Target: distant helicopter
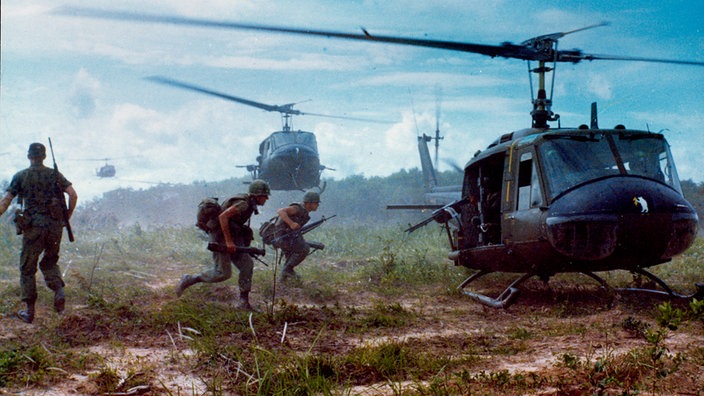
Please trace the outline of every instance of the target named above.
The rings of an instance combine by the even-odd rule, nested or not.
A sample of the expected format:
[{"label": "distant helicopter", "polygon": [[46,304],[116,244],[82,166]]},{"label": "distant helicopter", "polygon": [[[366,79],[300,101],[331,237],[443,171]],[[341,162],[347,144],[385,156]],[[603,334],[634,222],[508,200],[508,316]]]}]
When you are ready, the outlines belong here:
[{"label": "distant helicopter", "polygon": [[[116,176],[116,167],[108,162],[114,160],[118,158],[85,158],[83,159],[78,159],[78,161],[99,161],[105,163],[99,168],[95,168],[95,175],[100,178],[111,178]],[[131,158],[129,157],[119,157],[122,158]]]},{"label": "distant helicopter", "polygon": [[291,120],[293,115],[304,115],[362,121],[373,122],[379,121],[366,119],[304,112],[294,109],[295,103],[280,105],[270,105],[218,92],[198,86],[168,78],[156,76],[146,78],[154,82],[213,96],[269,111],[279,112],[282,117],[283,126],[281,131],[277,131],[272,133],[260,143],[258,156],[256,158],[257,163],[250,165],[237,165],[247,169],[254,179],[261,179],[267,181],[272,190],[303,190],[313,188],[324,190],[324,183],[321,187],[321,173],[325,170],[335,170],[320,164],[318,148],[315,135],[311,132],[291,129]]},{"label": "distant helicopter", "polygon": [[115,166],[107,163],[107,159],[106,158],[106,163],[98,169],[96,169],[96,175],[101,178],[112,177],[116,176],[116,171]]},{"label": "distant helicopter", "polygon": [[[645,269],[667,262],[690,247],[697,234],[698,218],[693,206],[684,199],[669,144],[661,133],[626,129],[622,124],[610,129],[599,129],[594,103],[590,124],[573,128],[551,127],[548,122],[559,121],[559,115],[552,112],[552,87],[549,99],[545,87],[546,73],[552,73],[554,86],[555,67],[558,62],[578,63],[583,60],[610,60],[656,62],[704,67],[704,62],[587,54],[579,50],[558,50],[558,40],[568,34],[604,25],[604,23],[570,31],[534,37],[519,44],[506,43],[493,45],[372,35],[366,29],[358,34],[307,29],[220,22],[189,18],[84,9],[70,9],[68,15],[227,29],[242,29],[434,48],[524,60],[528,63],[533,108],[531,128],[503,134],[485,150],[478,153],[465,165],[462,198],[434,211],[432,219],[447,227],[451,252],[448,256],[455,264],[478,270],[458,286],[463,293],[475,300],[491,307],[504,308],[513,303],[519,292],[518,286],[529,278],[538,277],[545,281],[557,273],[584,273],[606,288],[610,286],[594,272],[624,270],[649,278],[664,290],[633,288],[627,290],[649,292],[674,298],[704,298],[704,284],[697,284],[695,294],[683,295],[675,292],[660,278]],[[495,272],[522,274],[495,298],[466,289],[474,280]],[[532,73],[538,76],[537,91],[533,92]]]}]

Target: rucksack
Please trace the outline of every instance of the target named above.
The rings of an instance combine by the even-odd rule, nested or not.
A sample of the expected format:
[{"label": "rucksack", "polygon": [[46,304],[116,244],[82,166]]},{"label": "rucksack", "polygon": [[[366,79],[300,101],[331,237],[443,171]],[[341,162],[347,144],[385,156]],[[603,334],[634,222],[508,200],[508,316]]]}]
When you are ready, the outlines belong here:
[{"label": "rucksack", "polygon": [[198,205],[196,226],[200,229],[206,232],[209,232],[217,228],[219,225],[218,217],[222,210],[222,208],[218,201],[218,198],[212,198],[204,198]]},{"label": "rucksack", "polygon": [[259,229],[259,234],[265,244],[271,244],[275,238],[277,233],[277,229],[276,224],[279,217],[277,215],[266,221],[262,223]]}]

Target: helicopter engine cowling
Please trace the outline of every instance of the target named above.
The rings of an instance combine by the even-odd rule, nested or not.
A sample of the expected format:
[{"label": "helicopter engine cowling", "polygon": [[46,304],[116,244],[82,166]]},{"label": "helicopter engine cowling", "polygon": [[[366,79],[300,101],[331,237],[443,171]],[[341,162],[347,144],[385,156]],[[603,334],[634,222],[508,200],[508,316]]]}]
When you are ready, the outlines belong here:
[{"label": "helicopter engine cowling", "polygon": [[635,267],[646,267],[668,261],[675,255],[684,251],[692,244],[696,236],[698,219],[694,208],[676,191],[667,185],[645,178],[629,176],[615,176],[586,183],[571,190],[552,202],[546,220],[547,238],[554,249],[569,260],[571,264],[577,266],[581,263],[588,263],[590,270],[628,269]]}]

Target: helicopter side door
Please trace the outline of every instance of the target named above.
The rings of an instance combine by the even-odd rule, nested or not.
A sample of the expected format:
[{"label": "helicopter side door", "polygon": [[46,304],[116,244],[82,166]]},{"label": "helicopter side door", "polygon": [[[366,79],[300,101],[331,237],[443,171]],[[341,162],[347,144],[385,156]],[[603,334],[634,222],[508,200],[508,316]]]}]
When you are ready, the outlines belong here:
[{"label": "helicopter side door", "polygon": [[542,217],[546,214],[543,195],[540,182],[540,177],[533,148],[530,146],[519,149],[514,155],[518,158],[517,164],[510,164],[516,179],[512,186],[506,182],[507,191],[504,192],[509,199],[507,199],[503,219],[504,240],[505,244],[515,244],[532,243],[541,239],[541,231]]}]

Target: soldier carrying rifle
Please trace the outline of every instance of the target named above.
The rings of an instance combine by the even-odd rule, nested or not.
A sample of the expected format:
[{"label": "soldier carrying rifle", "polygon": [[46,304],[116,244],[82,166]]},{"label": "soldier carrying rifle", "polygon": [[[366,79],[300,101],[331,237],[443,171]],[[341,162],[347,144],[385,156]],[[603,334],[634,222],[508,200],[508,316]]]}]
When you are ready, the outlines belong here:
[{"label": "soldier carrying rifle", "polygon": [[[68,222],[77,204],[77,194],[72,185],[59,171],[54,160],[54,169],[44,166],[43,162],[46,157],[46,147],[40,143],[31,143],[27,156],[30,162],[30,167],[19,172],[14,175],[5,195],[0,201],[0,216],[6,211],[13,199],[17,197],[22,209],[17,211],[15,220],[17,227],[17,233],[23,235],[20,263],[20,287],[21,299],[27,307],[16,314],[23,322],[33,323],[37,293],[35,276],[38,266],[43,274],[46,285],[54,292],[54,309],[61,314],[65,306],[64,282],[58,264],[63,227],[67,228],[70,240],[73,241],[73,235]],[[64,194],[68,194],[69,200],[67,209]],[[43,252],[43,256],[40,262],[39,257]]]},{"label": "soldier carrying rifle", "polygon": [[[277,237],[273,239],[272,244],[275,248],[280,248],[286,260],[281,272],[281,279],[286,280],[292,278],[299,278],[294,269],[298,265],[309,255],[312,247],[318,249],[323,248],[322,244],[311,242],[307,242],[303,237],[302,227],[311,219],[309,213],[317,210],[320,203],[320,194],[313,191],[309,191],[304,194],[303,199],[301,203],[293,203],[286,207],[281,208],[277,210],[278,218],[274,224],[275,234]],[[321,223],[326,220],[325,218],[319,222]],[[309,228],[305,231],[308,231],[313,228]]]},{"label": "soldier carrying rifle", "polygon": [[248,194],[240,194],[227,199],[210,220],[199,218],[198,226],[209,234],[210,240],[209,249],[213,251],[214,266],[211,270],[195,275],[183,275],[176,289],[176,294],[180,297],[186,288],[200,282],[213,283],[225,281],[231,277],[233,263],[239,271],[239,287],[240,291],[239,308],[250,311],[254,310],[249,301],[249,295],[251,288],[253,268],[253,262],[250,254],[259,254],[248,248],[253,238],[253,233],[248,224],[252,214],[258,213],[257,207],[265,204],[270,194],[270,187],[264,180],[254,180],[249,187]]}]

